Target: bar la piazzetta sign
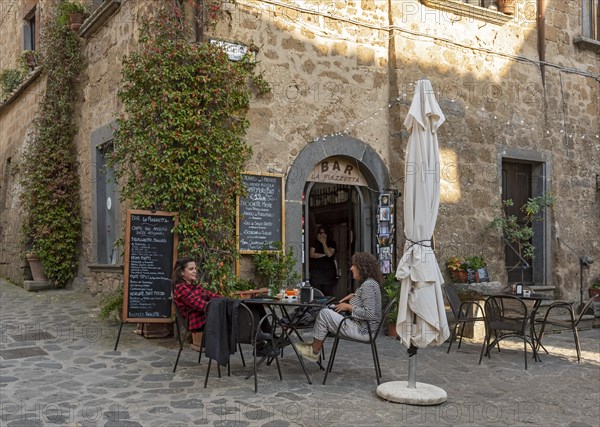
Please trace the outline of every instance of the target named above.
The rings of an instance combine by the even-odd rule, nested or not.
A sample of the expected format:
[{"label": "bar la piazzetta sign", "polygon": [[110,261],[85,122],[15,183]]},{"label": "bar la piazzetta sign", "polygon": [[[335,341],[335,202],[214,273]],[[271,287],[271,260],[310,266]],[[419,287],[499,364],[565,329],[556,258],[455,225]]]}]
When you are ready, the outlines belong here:
[{"label": "bar la piazzetta sign", "polygon": [[309,174],[308,181],[328,183],[350,185],[367,186],[367,182],[356,163],[341,157],[330,157],[316,164],[312,171]]}]

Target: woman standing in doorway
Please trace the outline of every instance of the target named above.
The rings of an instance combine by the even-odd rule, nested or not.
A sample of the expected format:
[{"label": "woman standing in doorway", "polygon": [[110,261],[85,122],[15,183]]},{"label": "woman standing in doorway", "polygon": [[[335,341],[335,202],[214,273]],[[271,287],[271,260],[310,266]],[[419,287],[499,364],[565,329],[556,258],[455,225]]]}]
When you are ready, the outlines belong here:
[{"label": "woman standing in doorway", "polygon": [[325,295],[329,296],[334,295],[337,282],[337,273],[335,260],[336,248],[336,244],[331,237],[331,228],[324,225],[318,228],[318,233],[316,239],[311,243],[310,250],[310,262],[309,266],[311,286],[321,290]]}]

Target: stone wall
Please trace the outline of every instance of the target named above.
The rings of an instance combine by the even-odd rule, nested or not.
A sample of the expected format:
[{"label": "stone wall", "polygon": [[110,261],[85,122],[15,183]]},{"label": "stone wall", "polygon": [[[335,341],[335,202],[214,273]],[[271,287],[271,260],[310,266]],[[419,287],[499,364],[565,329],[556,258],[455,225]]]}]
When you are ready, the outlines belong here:
[{"label": "stone wall", "polygon": [[18,171],[24,147],[28,143],[32,129],[32,122],[37,111],[38,104],[46,79],[38,75],[33,75],[24,82],[19,97],[8,104],[0,104],[0,128],[2,132],[0,139],[0,238],[2,249],[0,253],[0,274],[18,283],[22,283],[26,264],[22,253],[23,249],[21,243],[21,224],[22,212],[19,197],[21,192],[20,188]]},{"label": "stone wall", "polygon": [[[268,167],[285,173],[301,149],[319,137],[350,131],[352,135],[369,143],[386,160],[388,156],[387,141],[387,114],[373,115],[375,111],[387,110],[388,97],[387,80],[387,32],[364,25],[349,25],[345,19],[325,19],[320,15],[330,13],[335,17],[352,16],[364,22],[385,25],[386,7],[385,2],[365,1],[360,5],[356,3],[307,1],[299,8],[283,8],[260,2],[242,1],[229,9],[225,19],[216,28],[210,37],[259,47],[257,59],[267,81],[271,84],[272,94],[266,99],[255,99],[249,112],[250,126],[247,140],[253,147],[255,153],[248,170],[266,171]],[[364,119],[368,119],[367,123],[357,125]],[[305,10],[310,13],[302,13],[298,10]]]},{"label": "stone wall", "polygon": [[15,68],[24,46],[22,24],[23,26],[23,20],[35,5],[37,9],[36,17],[37,23],[39,23],[48,0],[21,0],[15,1],[4,1],[0,3],[0,39],[2,47],[2,55],[0,55],[0,70],[11,68]]},{"label": "stone wall", "polygon": [[[111,127],[120,114],[122,107],[117,95],[121,80],[122,58],[136,48],[140,25],[152,6],[153,2],[135,1],[128,1],[122,3],[117,13],[106,20],[97,32],[86,39],[84,43],[84,51],[88,61],[81,77],[82,96],[77,120],[79,131],[76,137],[82,171],[82,185],[81,189],[83,225],[82,232],[82,250],[80,258],[80,279],[84,279],[87,287],[94,292],[111,292],[118,283],[122,284],[123,278],[98,268],[97,261],[95,229],[96,191],[96,177],[97,169],[95,147],[92,136],[97,130]],[[124,224],[124,216],[127,205],[117,210],[122,216],[120,223]],[[114,199],[113,203],[115,210],[120,201]],[[122,235],[122,229],[116,229],[117,236]]]},{"label": "stone wall", "polygon": [[[402,125],[413,95],[415,81],[423,76],[431,80],[447,121],[440,129],[442,201],[435,235],[440,265],[450,256],[485,255],[492,280],[505,281],[503,248],[498,235],[487,228],[500,200],[502,181],[499,165],[504,154],[516,151],[546,159],[551,176],[545,177],[549,189],[557,198],[548,229],[550,279],[561,297],[576,299],[579,282],[577,257],[559,242],[558,237],[581,253],[598,259],[584,278],[600,276],[600,192],[595,189],[595,175],[600,173],[600,90],[598,81],[600,70],[597,54],[574,47],[573,38],[581,33],[579,4],[548,2],[546,13],[546,65],[542,70],[538,61],[536,13],[531,14],[531,2],[519,0],[515,17],[496,16],[498,23],[476,16],[479,9],[466,6],[462,15],[427,6],[417,0],[341,2],[237,0],[236,4],[225,4],[223,17],[209,37],[258,47],[258,66],[274,90],[266,99],[254,99],[249,110],[250,127],[246,138],[255,150],[247,171],[287,173],[300,152],[316,140],[327,142],[328,137],[346,134],[372,147],[385,163],[391,184],[402,192],[404,150],[408,136]],[[82,179],[83,240],[78,281],[95,293],[118,285],[120,274],[95,269],[94,198],[95,168],[91,134],[114,121],[122,107],[117,99],[122,57],[135,49],[141,17],[148,13],[151,2],[127,1],[97,32],[84,41],[87,64],[82,76],[77,139]],[[0,159],[5,172],[6,158],[15,156],[23,142],[36,100],[22,97],[8,109],[0,110],[0,123],[7,136],[0,139]],[[18,230],[19,220],[12,174],[0,217],[4,230]],[[0,273],[16,280],[20,270],[12,265],[15,253],[1,250]],[[0,26],[1,36],[19,31],[17,19],[11,27]],[[14,53],[0,59],[2,67],[16,57]],[[401,220],[397,221],[398,242],[403,243]],[[9,45],[11,52],[19,46]]]},{"label": "stone wall", "polygon": [[86,288],[92,295],[101,294],[110,294],[124,285],[123,271],[123,266],[109,266],[111,267],[96,265],[88,265],[90,274],[86,276],[85,281]]}]

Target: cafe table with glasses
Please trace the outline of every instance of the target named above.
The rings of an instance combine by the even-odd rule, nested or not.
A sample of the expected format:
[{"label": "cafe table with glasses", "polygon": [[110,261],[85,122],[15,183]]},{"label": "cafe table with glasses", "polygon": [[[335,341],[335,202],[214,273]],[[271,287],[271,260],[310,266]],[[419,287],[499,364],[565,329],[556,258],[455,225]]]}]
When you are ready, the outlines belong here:
[{"label": "cafe table with glasses", "polygon": [[307,370],[302,357],[298,352],[294,342],[291,338],[293,334],[301,340],[299,329],[306,325],[300,323],[307,311],[312,308],[320,309],[324,308],[334,300],[334,297],[326,296],[315,296],[309,299],[302,299],[298,292],[291,292],[273,297],[256,297],[243,300],[245,304],[256,304],[261,305],[272,314],[280,329],[280,333],[275,340],[277,349],[281,349],[287,346],[291,346],[300,364],[309,384],[313,383],[310,375]]}]

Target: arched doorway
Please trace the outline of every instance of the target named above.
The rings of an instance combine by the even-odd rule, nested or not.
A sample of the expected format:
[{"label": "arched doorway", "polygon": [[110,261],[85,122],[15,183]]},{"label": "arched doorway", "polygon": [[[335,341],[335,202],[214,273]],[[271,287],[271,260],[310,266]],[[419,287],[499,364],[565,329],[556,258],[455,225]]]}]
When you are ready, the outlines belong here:
[{"label": "arched doorway", "polygon": [[[350,258],[355,251],[376,252],[376,202],[380,193],[389,187],[389,177],[387,169],[379,155],[369,146],[360,140],[347,136],[335,136],[313,142],[305,147],[299,154],[291,167],[286,180],[286,246],[292,246],[296,254],[300,254],[297,267],[302,273],[304,279],[308,279],[309,260],[308,255],[310,241],[316,236],[315,228],[326,223],[332,226],[338,249],[336,258],[341,275],[335,296],[342,296],[352,289],[352,281],[348,274]],[[344,161],[344,166],[338,166],[341,175],[349,164],[361,173],[362,181],[335,181],[335,178],[328,182],[311,179],[311,172],[325,161],[329,162],[337,159]]]}]

